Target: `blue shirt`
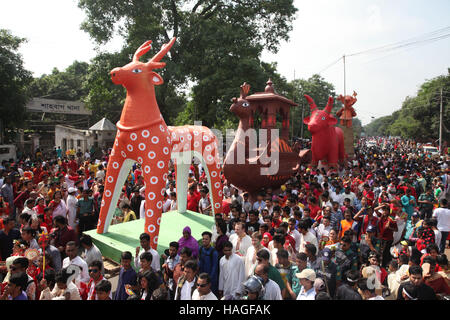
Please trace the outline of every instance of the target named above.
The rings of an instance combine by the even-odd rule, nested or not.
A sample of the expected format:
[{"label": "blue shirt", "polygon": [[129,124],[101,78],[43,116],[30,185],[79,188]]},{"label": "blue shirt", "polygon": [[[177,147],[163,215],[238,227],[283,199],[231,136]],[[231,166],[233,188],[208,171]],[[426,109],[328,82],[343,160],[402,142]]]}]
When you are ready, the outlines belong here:
[{"label": "blue shirt", "polygon": [[218,263],[219,265],[218,252],[212,247],[205,249],[202,245],[199,252],[199,273],[205,272],[209,274],[211,278],[211,289],[214,293],[218,288]]},{"label": "blue shirt", "polygon": [[[415,199],[413,196],[409,196],[405,195],[401,197],[401,201],[403,209],[402,210],[408,214],[408,220],[410,220],[411,216],[412,215],[414,211]],[[410,204],[409,202],[410,200],[414,200],[413,204]]]},{"label": "blue shirt", "polygon": [[16,297],[11,299],[12,300],[28,300],[28,298],[25,292],[26,291],[22,291],[21,294]]},{"label": "blue shirt", "polygon": [[130,269],[126,270],[122,267],[120,271],[118,283],[116,292],[114,298],[114,300],[127,300],[128,296],[128,295],[125,290],[125,284],[129,284],[133,286],[137,284],[137,275],[136,271],[132,268],[130,266]]}]

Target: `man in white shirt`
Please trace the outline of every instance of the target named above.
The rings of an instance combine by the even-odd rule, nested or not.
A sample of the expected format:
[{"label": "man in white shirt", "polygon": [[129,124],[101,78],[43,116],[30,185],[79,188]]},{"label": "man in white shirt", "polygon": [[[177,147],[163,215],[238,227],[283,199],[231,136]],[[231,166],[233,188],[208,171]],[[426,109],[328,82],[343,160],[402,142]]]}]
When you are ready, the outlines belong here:
[{"label": "man in white shirt", "polygon": [[445,199],[441,199],[440,202],[440,207],[433,210],[432,218],[436,218],[437,222],[437,228],[441,233],[441,241],[442,242],[438,243],[441,254],[445,252],[445,246],[449,232],[450,232],[450,209],[448,209],[448,201]]},{"label": "man in white shirt", "polygon": [[301,237],[301,236],[300,232],[296,229],[295,230],[296,223],[296,219],[294,218],[290,218],[288,221],[288,233],[295,241],[295,248],[297,252],[299,252]]},{"label": "man in white shirt", "polygon": [[375,286],[369,286],[368,283],[368,279],[364,278],[363,278],[359,280],[358,281],[358,289],[359,287],[361,293],[364,300],[386,300],[381,296],[376,294],[375,291]]},{"label": "man in white shirt", "polygon": [[[160,265],[160,257],[157,251],[151,248],[150,245],[150,237],[147,233],[142,233],[140,236],[140,244],[141,246],[144,250],[144,252],[149,252],[152,254],[153,258],[151,266],[154,271],[159,271],[161,266]],[[140,268],[140,247],[137,247],[134,262],[135,267],[138,269]]]},{"label": "man in white shirt", "polygon": [[268,278],[269,266],[270,265],[262,264],[258,264],[255,269],[255,275],[263,279],[264,289],[264,293],[263,300],[282,300],[282,297],[280,288],[278,284],[274,281]]},{"label": "man in white shirt", "polygon": [[197,289],[193,292],[192,296],[192,300],[218,300],[217,298],[211,290],[211,279],[208,273],[201,273],[198,278],[197,281]]},{"label": "man in white shirt", "polygon": [[92,240],[92,237],[88,235],[83,235],[80,239],[80,243],[84,250],[82,257],[86,262],[88,266],[94,261],[98,261],[102,262],[102,265],[100,270],[102,274],[104,274],[103,259],[102,254],[98,248],[95,245]]},{"label": "man in white shirt", "polygon": [[241,257],[245,257],[248,249],[252,244],[252,240],[251,240],[250,236],[247,235],[245,231],[245,224],[240,221],[235,223],[235,233],[230,236],[229,240],[233,245],[233,253],[234,253]]},{"label": "man in white shirt", "polygon": [[243,259],[237,255],[232,252],[233,248],[233,244],[229,241],[224,243],[223,251],[224,255],[220,260],[219,289],[219,298],[226,296],[230,296],[237,297],[241,292],[241,285],[245,279],[245,269]]},{"label": "man in white shirt", "polygon": [[299,273],[295,274],[297,278],[299,278],[300,283],[302,287],[298,295],[296,300],[315,300],[316,290],[315,292],[314,284],[316,277],[314,270],[310,269],[305,269]]},{"label": "man in white shirt", "polygon": [[310,243],[315,245],[317,252],[319,251],[317,238],[310,232],[308,230],[308,223],[305,221],[300,221],[298,225],[298,231],[301,233],[300,240],[299,252],[306,252],[305,248],[306,244]]},{"label": "man in white shirt", "polygon": [[184,266],[183,274],[178,281],[177,287],[175,293],[175,300],[192,300],[193,293],[196,288],[196,283],[197,279],[196,275],[198,270],[198,263],[194,260],[188,260]]},{"label": "man in white shirt", "polygon": [[68,210],[67,216],[68,218],[68,225],[74,229],[75,231],[78,224],[76,220],[76,216],[77,206],[78,201],[76,197],[77,189],[73,187],[69,187],[68,190],[67,206]]},{"label": "man in white shirt", "polygon": [[344,191],[345,190],[343,194],[342,193],[343,201],[346,198],[350,199],[350,205],[352,206],[354,205],[354,201],[356,198],[356,194],[351,191],[351,187],[350,184],[346,184]]},{"label": "man in white shirt", "polygon": [[261,233],[258,231],[253,233],[251,237],[252,245],[252,246],[248,248],[245,258],[244,262],[245,268],[245,276],[246,280],[249,276],[253,275],[253,272],[258,263],[257,258],[257,252],[261,249],[267,250],[268,252],[270,251],[261,244],[262,237]]},{"label": "man in white shirt", "polygon": [[63,261],[62,268],[68,268],[71,264],[79,267],[81,271],[75,280],[79,288],[78,282],[88,283],[90,279],[88,271],[88,266],[86,262],[82,258],[78,256],[78,247],[74,241],[69,241],[66,245],[65,251],[67,256]]}]

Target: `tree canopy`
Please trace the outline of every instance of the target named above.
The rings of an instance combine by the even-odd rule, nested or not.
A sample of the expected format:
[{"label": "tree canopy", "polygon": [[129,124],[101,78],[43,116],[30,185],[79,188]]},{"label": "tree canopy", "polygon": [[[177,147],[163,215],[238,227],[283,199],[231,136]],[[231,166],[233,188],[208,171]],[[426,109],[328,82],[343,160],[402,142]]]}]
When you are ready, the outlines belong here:
[{"label": "tree canopy", "polygon": [[426,81],[421,85],[415,97],[406,97],[402,104],[402,107],[391,115],[376,119],[364,127],[365,133],[369,136],[386,136],[391,135],[414,139],[424,142],[435,142],[439,137],[441,91],[442,89],[443,121],[443,140],[448,141],[450,137],[448,125],[450,122],[450,108],[448,107],[450,103],[450,68],[447,75],[442,75]]},{"label": "tree canopy", "polygon": [[[24,68],[22,56],[18,52],[20,45],[24,43],[25,39],[14,36],[9,30],[0,29],[0,105],[1,121],[4,128],[11,128],[20,124],[24,116],[25,109],[25,105],[28,99],[25,88],[28,83],[32,81],[32,74]],[[0,130],[4,130],[1,125]]]},{"label": "tree canopy", "polygon": [[[164,85],[157,87],[156,91],[158,104],[168,124],[178,123],[182,120],[202,120],[204,125],[219,127],[228,121],[234,121],[232,115],[227,111],[230,104],[230,99],[239,92],[239,86],[245,81],[255,88],[263,88],[269,76],[273,76],[276,71],[273,65],[262,62],[260,58],[263,49],[276,53],[282,40],[288,40],[296,10],[292,0],[206,0],[188,1],[162,0],[158,1],[146,0],[120,1],[100,0],[79,0],[79,5],[88,15],[81,27],[99,44],[107,43],[117,32],[125,38],[125,45],[121,52],[113,55],[101,55],[94,59],[94,64],[111,67],[121,66],[129,62],[131,54],[145,41],[150,39],[154,49],[148,55],[154,53],[173,36],[178,40],[164,60],[167,64],[161,73],[165,81]],[[103,89],[91,90],[86,102],[94,107],[94,102],[106,100],[111,108],[120,108],[122,103],[116,98],[121,95],[120,89],[106,85]],[[88,83],[102,83],[109,74],[101,72],[91,74]]]}]

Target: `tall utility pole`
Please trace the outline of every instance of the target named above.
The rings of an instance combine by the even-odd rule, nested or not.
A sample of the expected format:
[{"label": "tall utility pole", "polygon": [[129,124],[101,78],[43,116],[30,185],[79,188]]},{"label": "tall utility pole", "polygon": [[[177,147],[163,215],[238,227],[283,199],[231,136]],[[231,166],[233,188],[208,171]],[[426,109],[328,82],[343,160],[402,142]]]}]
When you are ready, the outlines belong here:
[{"label": "tall utility pole", "polygon": [[304,115],[304,108],[305,110],[303,99],[302,101],[302,114],[301,129],[301,139],[303,139],[303,131],[304,123],[303,125]]},{"label": "tall utility pole", "polygon": [[441,87],[440,92],[440,122],[439,139],[439,151],[441,155],[442,153],[442,135],[443,117],[443,103],[442,96],[443,90]]},{"label": "tall utility pole", "polygon": [[346,94],[346,70],[345,59],[345,55],[343,55],[343,60],[344,74],[343,72],[344,76],[344,97]]},{"label": "tall utility pole", "polygon": [[[294,136],[294,126],[295,120],[293,116],[295,115],[295,111],[294,108],[290,108],[291,110],[291,115],[290,119],[291,119],[290,123],[291,127],[291,137],[293,140]],[[295,68],[294,70],[293,88],[292,97],[292,101],[296,102],[295,101],[295,89],[296,91],[295,82]]]}]

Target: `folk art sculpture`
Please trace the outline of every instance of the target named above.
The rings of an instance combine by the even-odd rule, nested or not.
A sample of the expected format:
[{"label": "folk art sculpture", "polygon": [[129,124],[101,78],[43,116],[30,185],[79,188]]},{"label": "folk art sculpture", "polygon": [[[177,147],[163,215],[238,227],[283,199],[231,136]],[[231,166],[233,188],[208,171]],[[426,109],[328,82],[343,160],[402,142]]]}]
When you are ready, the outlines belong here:
[{"label": "folk art sculpture", "polygon": [[354,104],[356,103],[357,99],[356,100],[357,93],[354,91],[352,96],[348,95],[344,96],[340,95],[337,99],[343,103],[344,105],[336,114],[337,117],[339,117],[341,125],[345,127],[350,128],[352,125],[352,118],[356,116],[357,115],[353,107]]},{"label": "folk art sculpture", "polygon": [[[239,123],[235,137],[226,155],[223,167],[223,171],[227,181],[239,188],[249,192],[252,197],[263,187],[278,188],[298,171],[301,163],[305,163],[309,161],[310,150],[303,150],[299,152],[295,152],[288,143],[289,135],[289,110],[298,104],[276,93],[270,78],[264,91],[249,95],[250,85],[245,82],[241,87],[241,93],[239,98],[233,98],[230,109],[239,119]],[[255,112],[261,113],[261,128],[259,128],[259,146],[256,145],[257,138],[254,126]],[[276,117],[277,113],[283,117],[281,135],[276,128]]]},{"label": "folk art sculpture", "polygon": [[175,37],[167,44],[163,45],[160,51],[145,64],[138,59],[150,50],[152,41],[150,40],[141,45],[134,54],[132,62],[122,67],[113,69],[110,74],[114,84],[123,85],[128,91],[120,119],[117,124],[117,132],[107,168],[107,174],[105,186],[97,228],[97,233],[107,233],[119,197],[120,191],[133,164],[138,161],[142,166],[145,185],[145,232],[151,236],[151,246],[156,250],[159,236],[164,194],[169,162],[172,158],[176,167],[177,177],[176,181],[178,209],[181,213],[186,212],[187,198],[187,179],[192,157],[199,158],[206,172],[208,181],[213,214],[222,212],[222,188],[217,139],[211,130],[203,126],[193,126],[189,125],[178,127],[167,126],[158,107],[155,95],[155,86],[163,83],[162,77],[152,70],[165,67],[165,63],[161,61],[176,41]]},{"label": "folk art sculpture", "polygon": [[322,161],[322,163],[327,164],[329,169],[333,168],[336,169],[339,165],[343,165],[346,156],[344,148],[344,138],[342,129],[334,126],[337,122],[337,120],[331,113],[333,102],[333,98],[329,97],[327,105],[323,110],[319,110],[313,99],[309,95],[304,95],[309,104],[312,114],[304,119],[304,123],[308,125],[308,130],[311,132],[312,138],[311,146],[312,156],[311,166],[317,166],[319,161]]}]

